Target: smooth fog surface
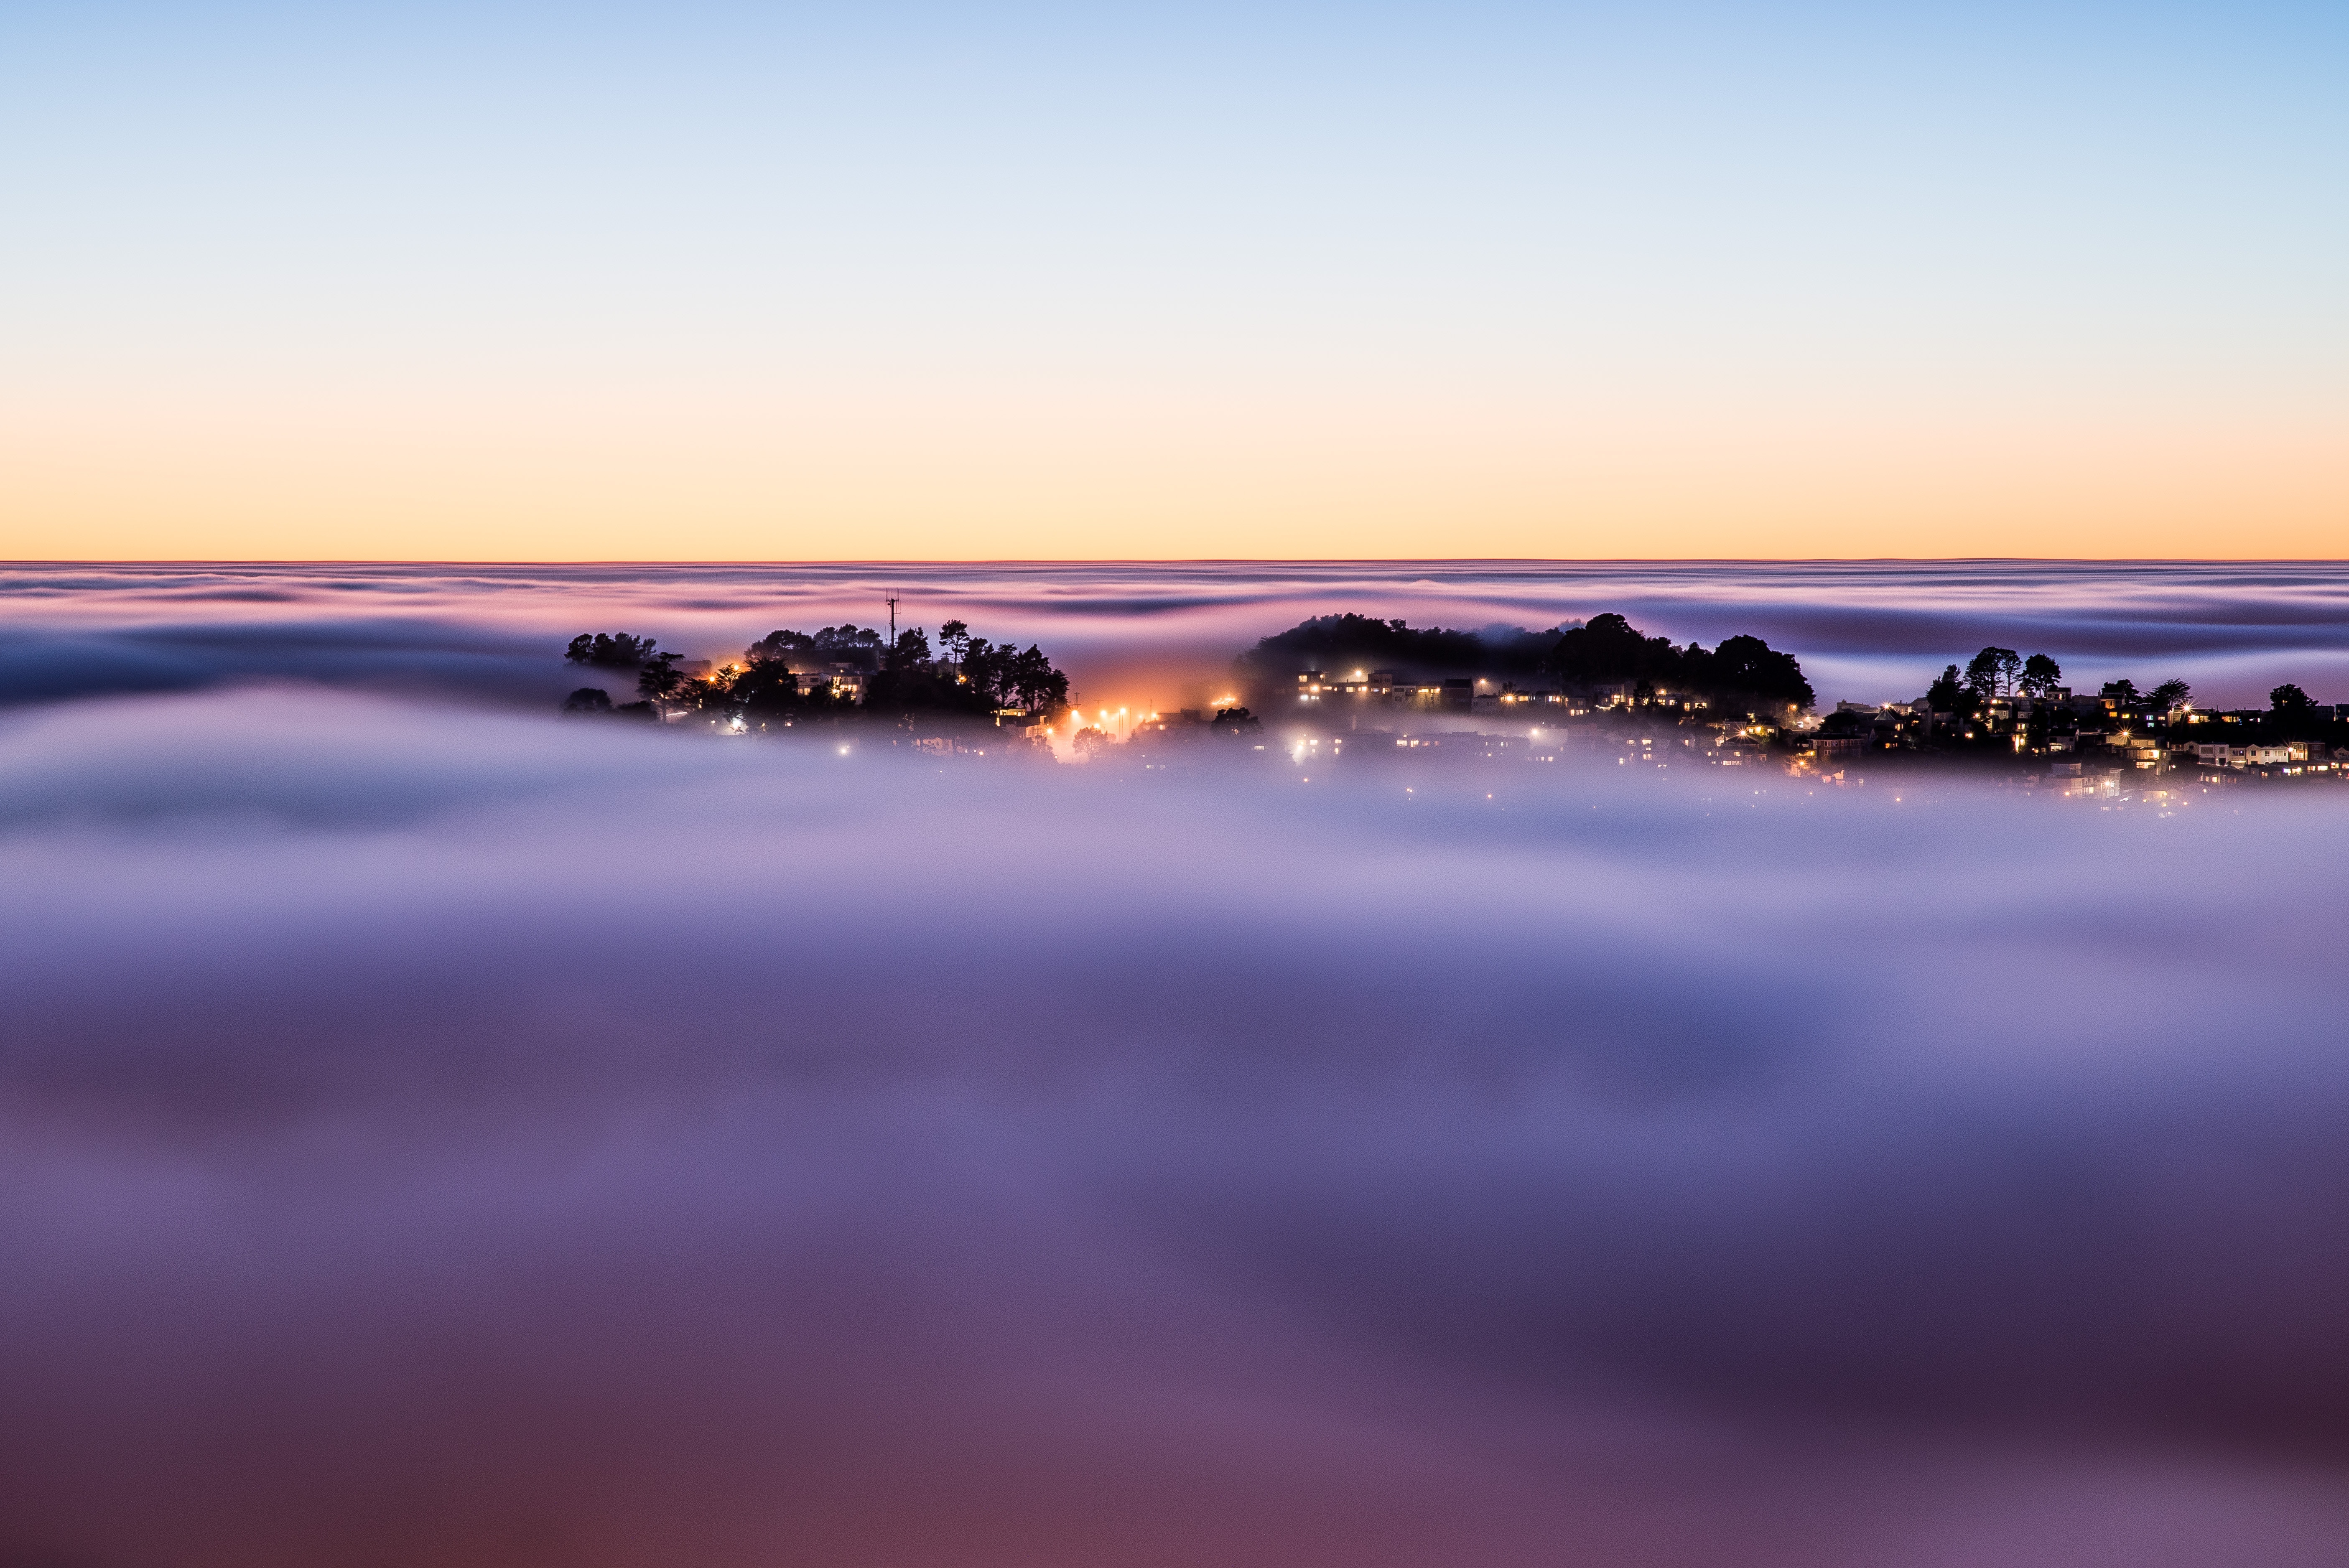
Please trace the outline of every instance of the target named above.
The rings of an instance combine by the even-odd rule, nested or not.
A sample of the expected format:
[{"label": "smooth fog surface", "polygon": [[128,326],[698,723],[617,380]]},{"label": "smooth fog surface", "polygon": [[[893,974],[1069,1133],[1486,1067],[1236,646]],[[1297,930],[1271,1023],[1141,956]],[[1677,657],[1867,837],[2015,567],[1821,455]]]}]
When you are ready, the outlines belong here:
[{"label": "smooth fog surface", "polygon": [[1939,786],[1833,792],[1741,771],[1360,769],[1305,782],[1278,750],[1190,775],[711,739],[302,687],[52,703],[0,717],[0,1563],[78,1565],[872,1563],[2320,1564],[2349,1540],[2349,1179],[2340,811],[2330,797],[2260,797],[2162,816]]},{"label": "smooth fog surface", "polygon": [[903,623],[930,628],[957,617],[995,640],[1041,641],[1092,705],[1198,706],[1226,689],[1232,655],[1310,615],[1348,611],[1455,627],[1547,626],[1611,610],[1678,642],[1753,634],[1799,655],[1824,703],[1913,699],[1948,665],[1989,644],[2054,655],[2081,691],[2114,679],[2189,678],[2203,706],[2265,706],[2270,688],[2289,679],[2321,702],[2349,701],[2349,563],[2314,562],[1460,562],[430,566],[10,563],[0,568],[0,707],[109,692],[190,690],[236,680],[274,677],[550,707],[583,678],[609,685],[615,676],[564,665],[560,649],[578,631],[621,630],[653,635],[689,657],[728,658],[776,627],[882,624],[888,593],[901,595]]}]

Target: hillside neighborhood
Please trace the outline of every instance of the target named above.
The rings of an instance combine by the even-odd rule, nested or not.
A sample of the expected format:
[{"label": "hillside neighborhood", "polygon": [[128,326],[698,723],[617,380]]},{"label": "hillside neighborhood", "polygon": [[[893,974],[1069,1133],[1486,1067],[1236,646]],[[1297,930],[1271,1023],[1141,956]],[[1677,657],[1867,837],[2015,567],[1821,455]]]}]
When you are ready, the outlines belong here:
[{"label": "hillside neighborhood", "polygon": [[1145,769],[1194,765],[1213,757],[1265,754],[1299,763],[1555,761],[1611,756],[1620,766],[1762,768],[1843,785],[1927,766],[1988,773],[2027,789],[2108,799],[2247,782],[2349,780],[2349,707],[2315,703],[2294,683],[2273,687],[2266,708],[2203,709],[2182,679],[2142,688],[2127,677],[2075,691],[2054,657],[1990,646],[1945,669],[1915,697],[1878,702],[1839,700],[1823,713],[1797,659],[1752,635],[1731,636],[1711,649],[1649,634],[1614,613],[1549,629],[1448,630],[1348,614],[1318,617],[1263,639],[1232,661],[1226,696],[1205,707],[1085,708],[1040,646],[993,643],[948,620],[934,645],[925,630],[842,625],[772,632],[723,663],[688,660],[631,634],[582,634],[565,648],[570,664],[633,680],[633,698],[616,702],[608,686],[578,687],[562,705],[565,714],[694,725],[730,736],[853,727],[936,753],[1033,750],[1090,764],[1132,760]]}]

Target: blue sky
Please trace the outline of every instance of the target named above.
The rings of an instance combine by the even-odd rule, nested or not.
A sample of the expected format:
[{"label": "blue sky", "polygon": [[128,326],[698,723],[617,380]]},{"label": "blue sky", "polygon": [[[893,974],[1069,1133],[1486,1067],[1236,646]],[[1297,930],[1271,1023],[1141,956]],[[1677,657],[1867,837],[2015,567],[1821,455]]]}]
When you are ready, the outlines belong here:
[{"label": "blue sky", "polygon": [[[2348,14],[2333,7],[1983,9],[1892,15],[1832,7],[1120,9],[860,7],[851,15],[701,6],[502,9],[110,6],[0,23],[0,192],[18,237],[0,256],[8,403],[123,410],[133,445],[174,405],[403,409],[655,396],[716,408],[843,395],[905,404],[908,449],[993,399],[1158,417],[1163,404],[1325,410],[1361,397],[1516,408],[1625,407],[1699,453],[1792,407],[2231,421],[2320,419],[2349,406]],[[51,485],[25,505],[74,511]]]}]

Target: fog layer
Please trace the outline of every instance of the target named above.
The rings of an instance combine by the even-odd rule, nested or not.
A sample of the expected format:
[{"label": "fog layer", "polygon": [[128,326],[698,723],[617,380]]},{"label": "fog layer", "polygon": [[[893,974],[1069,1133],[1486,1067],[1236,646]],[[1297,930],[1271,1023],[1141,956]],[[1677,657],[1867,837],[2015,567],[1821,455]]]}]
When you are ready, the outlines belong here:
[{"label": "fog layer", "polygon": [[2162,816],[1935,788],[1812,793],[1789,779],[1512,769],[1303,780],[1283,757],[1195,777],[743,742],[252,689],[19,710],[0,731],[0,1563],[140,1567],[350,1563],[2318,1564],[2348,1540],[2349,985],[2335,916],[2347,843],[2332,798],[2271,797]]},{"label": "fog layer", "polygon": [[959,617],[988,636],[1041,642],[1092,703],[1197,707],[1223,689],[1233,654],[1309,616],[1340,611],[1409,619],[1414,625],[1547,627],[1610,611],[1681,643],[1753,634],[1799,656],[1825,703],[1914,698],[1941,668],[1988,644],[2055,655],[2075,690],[2127,676],[2144,687],[2173,676],[2189,679],[2204,707],[2264,706],[2269,689],[2288,679],[2324,702],[2349,700],[2349,566],[2340,562],[1182,562],[468,566],[74,564],[0,565],[0,706],[104,693],[192,690],[252,678],[288,679],[546,707],[581,681],[558,655],[571,635],[598,629],[651,635],[691,658],[727,658],[775,628],[883,623],[885,594],[899,594],[904,623],[930,628]]}]

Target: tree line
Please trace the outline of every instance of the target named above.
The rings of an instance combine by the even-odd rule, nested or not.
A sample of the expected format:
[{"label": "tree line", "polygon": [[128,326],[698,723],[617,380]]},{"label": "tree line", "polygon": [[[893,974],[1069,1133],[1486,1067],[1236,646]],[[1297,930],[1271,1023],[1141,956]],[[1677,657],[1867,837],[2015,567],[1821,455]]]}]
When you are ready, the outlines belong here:
[{"label": "tree line", "polygon": [[[2044,702],[2063,689],[2063,671],[2056,659],[2041,653],[2024,657],[2013,650],[1992,645],[1982,648],[1962,668],[1950,664],[1928,689],[1928,705],[1935,711],[1971,717],[1978,715],[1994,700],[2027,697]],[[2168,679],[2142,693],[2132,680],[2124,678],[2104,684],[2098,695],[2123,708],[2165,714],[2191,706],[2191,686],[2182,679]]]},{"label": "tree line", "polygon": [[[2064,690],[2061,665],[2044,653],[2023,656],[2013,650],[1993,645],[1982,648],[1963,667],[1950,664],[1931,685],[1925,699],[1934,712],[1970,719],[1981,717],[1993,701],[2023,698],[2048,701]],[[2143,690],[2129,677],[2102,683],[2095,696],[2116,713],[2161,723],[2193,707],[2193,688],[2182,678],[2169,678]],[[2340,722],[2330,709],[2317,706],[2298,684],[2286,682],[2270,690],[2268,711],[2251,720],[2262,733],[2280,738],[2314,738],[2325,734]]]},{"label": "tree line", "polygon": [[1795,657],[1753,635],[1733,635],[1709,651],[1694,641],[1683,646],[1636,628],[1621,614],[1605,612],[1579,624],[1538,631],[1507,628],[1475,631],[1410,627],[1406,622],[1345,614],[1319,616],[1264,639],[1235,662],[1239,676],[1259,686],[1300,669],[1385,668],[1419,678],[1463,675],[1527,680],[1549,679],[1568,689],[1626,686],[1636,702],[1666,696],[1700,698],[1714,708],[1757,712],[1811,707],[1816,698]]},{"label": "tree line", "polygon": [[[1024,648],[975,635],[962,620],[944,623],[936,650],[923,628],[907,628],[891,643],[878,630],[844,624],[807,633],[787,628],[771,632],[743,650],[740,659],[703,674],[687,674],[682,654],[657,649],[657,639],[625,634],[584,634],[570,640],[564,657],[575,665],[636,672],[636,702],[616,706],[605,688],[580,687],[564,700],[564,712],[657,717],[662,711],[697,711],[717,718],[792,721],[802,717],[836,717],[851,712],[988,717],[1008,709],[1051,719],[1066,709],[1071,698],[1070,680],[1034,643]],[[835,680],[832,667],[840,665],[860,678],[861,696],[846,695],[852,683]]]}]

